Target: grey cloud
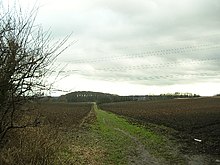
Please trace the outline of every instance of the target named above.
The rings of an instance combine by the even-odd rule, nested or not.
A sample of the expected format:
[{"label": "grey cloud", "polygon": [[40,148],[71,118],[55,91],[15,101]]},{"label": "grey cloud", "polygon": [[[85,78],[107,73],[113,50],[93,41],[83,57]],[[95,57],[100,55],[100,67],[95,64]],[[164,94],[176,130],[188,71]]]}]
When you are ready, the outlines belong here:
[{"label": "grey cloud", "polygon": [[66,53],[67,55],[61,60],[69,64],[68,70],[79,70],[71,74],[77,74],[89,79],[95,79],[109,81],[121,81],[147,85],[170,85],[182,83],[207,82],[217,82],[220,78],[218,73],[220,70],[220,58],[219,54],[220,46],[220,20],[219,18],[220,4],[219,0],[186,0],[182,1],[170,0],[120,0],[122,1],[112,0],[107,1],[99,0],[90,1],[88,0],[80,1],[82,8],[71,10],[71,8],[64,12],[62,11],[51,14],[44,15],[43,22],[48,25],[53,24],[52,30],[56,33],[56,37],[60,37],[74,31],[73,39],[75,36],[79,41]]}]

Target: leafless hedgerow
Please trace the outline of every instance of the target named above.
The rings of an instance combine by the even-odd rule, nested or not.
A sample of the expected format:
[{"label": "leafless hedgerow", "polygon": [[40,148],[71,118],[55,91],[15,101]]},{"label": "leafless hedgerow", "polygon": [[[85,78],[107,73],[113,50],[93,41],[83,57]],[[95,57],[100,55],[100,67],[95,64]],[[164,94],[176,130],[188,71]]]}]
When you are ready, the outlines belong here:
[{"label": "leafless hedgerow", "polygon": [[63,40],[58,41],[54,43],[52,41],[51,35],[49,31],[44,32],[40,25],[35,25],[35,20],[38,12],[38,8],[34,7],[28,14],[24,14],[20,8],[15,7],[4,8],[4,6],[0,4],[1,13],[0,14],[0,142],[1,142],[9,130],[15,128],[22,128],[36,124],[37,121],[20,125],[15,122],[15,115],[19,111],[21,106],[25,104],[30,99],[40,95],[43,91],[51,89],[51,84],[47,84],[46,78],[52,73],[53,65],[56,59],[69,45],[66,46],[66,42],[70,36],[66,36]]}]

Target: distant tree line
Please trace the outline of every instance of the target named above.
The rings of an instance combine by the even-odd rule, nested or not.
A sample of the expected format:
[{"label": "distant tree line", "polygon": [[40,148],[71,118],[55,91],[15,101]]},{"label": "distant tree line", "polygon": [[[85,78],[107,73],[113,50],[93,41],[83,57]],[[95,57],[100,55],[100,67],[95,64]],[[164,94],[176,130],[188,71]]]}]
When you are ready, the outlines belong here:
[{"label": "distant tree line", "polygon": [[111,94],[98,92],[84,91],[76,91],[78,92],[74,92],[63,95],[57,98],[50,98],[50,100],[55,101],[74,102],[95,102],[99,104],[104,103],[118,102],[129,101],[144,101],[157,100],[161,100],[177,98],[184,98],[199,97],[199,95],[188,93],[181,93],[177,92],[173,94],[169,94],[153,95],[136,95],[126,96],[122,96]]},{"label": "distant tree line", "polygon": [[185,93],[177,92],[176,92],[174,93],[160,94],[160,96],[163,96],[177,98],[175,97],[182,98],[187,98],[196,97],[200,97],[200,95],[190,93],[186,92]]}]

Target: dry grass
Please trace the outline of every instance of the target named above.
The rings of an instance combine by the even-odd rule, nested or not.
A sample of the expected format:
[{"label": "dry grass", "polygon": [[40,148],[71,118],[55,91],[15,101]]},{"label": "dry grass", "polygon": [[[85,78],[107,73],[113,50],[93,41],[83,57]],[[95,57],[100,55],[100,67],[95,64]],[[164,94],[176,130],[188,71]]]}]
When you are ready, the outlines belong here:
[{"label": "dry grass", "polygon": [[[63,165],[68,165],[70,164],[79,165],[83,164],[96,165],[102,164],[102,161],[106,155],[105,154],[105,150],[101,147],[95,145],[93,146],[87,145],[85,144],[84,146],[82,140],[79,140],[78,143],[81,142],[80,144],[77,144],[69,142],[70,145],[66,146],[65,149],[59,156],[57,160],[56,164]],[[89,139],[85,140],[88,141],[88,140]]]},{"label": "dry grass", "polygon": [[33,165],[54,164],[52,163],[55,157],[57,149],[59,149],[59,148],[61,144],[61,138],[58,133],[54,130],[49,128],[50,127],[43,126],[45,127],[23,128],[25,129],[14,130],[9,134],[8,139],[10,140],[4,148],[0,151],[1,155],[0,164],[11,165],[21,165],[25,164],[29,165]]}]

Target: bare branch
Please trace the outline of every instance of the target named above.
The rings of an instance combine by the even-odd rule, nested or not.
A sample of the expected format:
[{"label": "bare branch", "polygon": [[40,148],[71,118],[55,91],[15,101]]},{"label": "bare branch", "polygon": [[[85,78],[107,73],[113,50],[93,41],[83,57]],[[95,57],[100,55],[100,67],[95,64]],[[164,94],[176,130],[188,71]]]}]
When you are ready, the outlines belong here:
[{"label": "bare branch", "polygon": [[48,31],[44,32],[40,25],[34,25],[39,8],[34,7],[28,14],[24,15],[21,8],[15,6],[15,7],[2,10],[4,12],[0,14],[0,142],[7,132],[9,130],[13,128],[23,128],[28,125],[15,126],[14,120],[15,112],[19,111],[20,105],[33,96],[44,90],[50,90],[53,84],[45,84],[45,79],[52,71],[52,67],[57,57],[71,45],[64,46],[69,38],[71,34],[66,36],[65,38],[54,43],[51,43],[51,33]]}]

